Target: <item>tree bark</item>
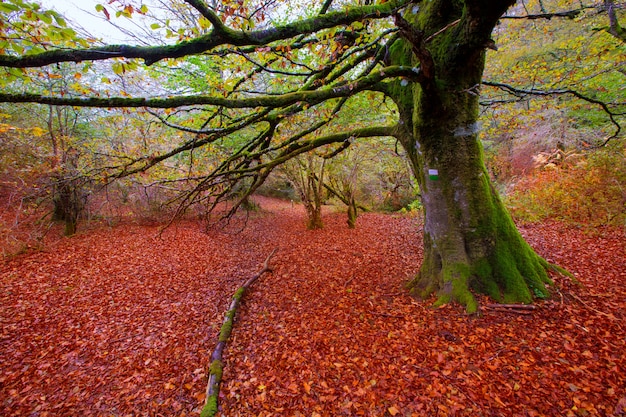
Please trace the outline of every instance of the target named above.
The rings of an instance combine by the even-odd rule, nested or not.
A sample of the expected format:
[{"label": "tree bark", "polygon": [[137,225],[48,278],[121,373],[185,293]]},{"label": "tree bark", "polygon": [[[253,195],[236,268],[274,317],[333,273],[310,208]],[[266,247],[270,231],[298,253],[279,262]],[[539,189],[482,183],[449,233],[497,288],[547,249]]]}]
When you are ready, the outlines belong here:
[{"label": "tree bark", "polygon": [[410,89],[398,82],[389,89],[389,93],[398,105],[401,119],[399,135],[413,166],[413,170],[419,184],[425,214],[424,237],[424,259],[418,276],[409,284],[412,294],[424,298],[436,292],[439,304],[454,301],[461,302],[469,312],[475,312],[478,307],[471,290],[487,294],[500,302],[531,302],[534,297],[548,297],[545,284],[551,283],[546,271],[550,265],[535,253],[521,236],[491,183],[483,159],[482,146],[479,140],[478,111],[478,93],[484,67],[485,47],[492,45],[490,34],[499,17],[512,2],[500,1],[480,10],[497,10],[487,13],[472,15],[480,2],[434,0],[424,5],[418,16],[408,11],[396,20],[405,39],[392,47],[392,59],[400,65],[419,63],[425,78]]},{"label": "tree bark", "polygon": [[218,411],[218,401],[223,369],[222,356],[227,343],[230,337],[236,313],[240,303],[245,293],[254,282],[263,274],[272,270],[269,267],[269,261],[278,249],[274,249],[268,256],[264,262],[263,267],[259,272],[247,280],[234,294],[229,308],[225,314],[223,323],[221,327],[217,344],[211,356],[207,386],[205,403],[200,415],[202,417],[213,417]]},{"label": "tree bark", "polygon": [[347,205],[347,223],[349,228],[354,229],[356,226],[356,222],[358,214],[357,207],[355,199],[353,195],[350,195],[348,207]]}]

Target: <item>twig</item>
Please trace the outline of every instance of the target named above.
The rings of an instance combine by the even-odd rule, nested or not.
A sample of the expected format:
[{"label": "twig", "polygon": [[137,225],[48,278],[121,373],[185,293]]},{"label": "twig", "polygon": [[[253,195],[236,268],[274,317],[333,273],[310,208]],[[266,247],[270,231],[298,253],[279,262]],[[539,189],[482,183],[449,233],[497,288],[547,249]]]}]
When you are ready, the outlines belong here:
[{"label": "twig", "polygon": [[391,293],[387,293],[379,294],[379,296],[384,297],[393,297],[405,295],[408,293],[404,291],[399,291],[401,292]]},{"label": "twig", "polygon": [[521,310],[509,308],[495,307],[484,306],[487,307],[485,308],[491,311],[508,313],[522,315],[531,315],[533,311],[527,310]]},{"label": "twig", "polygon": [[346,288],[350,282],[352,282],[356,277],[356,275],[355,275],[344,283],[344,288]]},{"label": "twig", "polygon": [[612,316],[608,314],[594,308],[590,306],[575,295],[571,293],[569,293],[570,296],[580,303],[585,307],[593,311],[606,317],[612,317]]}]

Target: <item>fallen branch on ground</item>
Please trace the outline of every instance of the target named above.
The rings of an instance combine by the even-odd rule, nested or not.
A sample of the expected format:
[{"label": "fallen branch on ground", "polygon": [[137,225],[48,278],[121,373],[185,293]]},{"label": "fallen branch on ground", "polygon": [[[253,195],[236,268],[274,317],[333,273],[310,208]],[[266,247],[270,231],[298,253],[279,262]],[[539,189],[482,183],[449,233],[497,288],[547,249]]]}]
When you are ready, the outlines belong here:
[{"label": "fallen branch on ground", "polygon": [[491,308],[504,308],[508,309],[527,310],[535,310],[537,306],[533,305],[519,304],[487,304],[486,307]]},{"label": "fallen branch on ground", "polygon": [[211,356],[205,403],[200,415],[202,417],[212,417],[218,412],[218,399],[223,368],[222,359],[223,351],[230,336],[236,312],[240,302],[245,292],[249,287],[253,283],[263,274],[271,270],[268,265],[269,261],[277,249],[274,249],[265,260],[263,267],[260,271],[245,282],[234,294],[229,308],[225,314],[224,320],[220,330],[218,342]]},{"label": "fallen branch on ground", "polygon": [[528,315],[532,314],[532,310],[534,310],[537,308],[533,305],[515,304],[487,304],[485,307],[489,310],[497,312],[502,312],[523,315]]}]

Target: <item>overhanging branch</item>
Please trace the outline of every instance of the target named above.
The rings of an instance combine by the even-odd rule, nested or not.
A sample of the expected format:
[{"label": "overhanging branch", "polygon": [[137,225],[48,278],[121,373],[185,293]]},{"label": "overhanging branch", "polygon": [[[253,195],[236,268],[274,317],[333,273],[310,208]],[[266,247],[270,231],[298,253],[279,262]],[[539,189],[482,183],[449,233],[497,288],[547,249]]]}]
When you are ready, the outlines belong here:
[{"label": "overhanging branch", "polygon": [[526,89],[514,87],[508,84],[488,81],[483,81],[481,84],[494,87],[520,98],[524,98],[530,96],[544,96],[542,97],[565,95],[570,95],[589,103],[599,106],[608,117],[615,129],[614,133],[605,139],[603,143],[598,146],[600,147],[604,146],[610,141],[618,137],[621,132],[621,126],[615,117],[622,115],[611,110],[608,104],[602,101],[585,95],[575,90],[563,88],[565,89],[540,90],[534,88]]},{"label": "overhanging branch", "polygon": [[545,20],[550,20],[553,18],[562,18],[573,19],[575,18],[586,9],[592,8],[594,7],[584,7],[576,9],[565,11],[550,13],[529,14],[517,16],[513,15],[506,15],[501,17],[501,19],[534,20],[544,19]]},{"label": "overhanging branch", "polygon": [[187,3],[193,7],[201,13],[215,28],[219,28],[223,29],[224,25],[219,17],[214,11],[209,8],[203,0],[183,0]]},{"label": "overhanging branch", "polygon": [[[101,47],[82,49],[57,49],[31,55],[16,56],[10,55],[0,55],[0,66],[18,68],[39,67],[62,62],[76,62],[105,60],[113,58],[126,58],[143,59],[148,66],[164,59],[177,58],[204,53],[220,45],[247,46],[261,46],[275,41],[287,39],[367,19],[376,19],[388,17],[406,5],[411,0],[392,0],[379,5],[358,7],[325,14],[274,28],[247,32],[234,30],[218,24],[210,33],[188,41],[184,41],[174,45],[150,46],[112,45]],[[203,10],[199,2],[191,0],[190,5],[196,4]]]},{"label": "overhanging branch", "polygon": [[368,90],[386,78],[403,77],[414,79],[417,75],[414,69],[401,66],[392,66],[375,71],[371,74],[351,82],[312,91],[297,91],[278,96],[271,95],[241,98],[228,98],[205,95],[186,95],[167,98],[91,97],[77,97],[47,96],[39,94],[22,94],[0,93],[0,102],[11,103],[36,103],[49,105],[109,108],[113,107],[126,108],[146,107],[153,108],[175,108],[194,105],[208,105],[235,108],[283,107],[299,102],[305,102],[311,105],[330,99],[351,96],[358,92]]}]

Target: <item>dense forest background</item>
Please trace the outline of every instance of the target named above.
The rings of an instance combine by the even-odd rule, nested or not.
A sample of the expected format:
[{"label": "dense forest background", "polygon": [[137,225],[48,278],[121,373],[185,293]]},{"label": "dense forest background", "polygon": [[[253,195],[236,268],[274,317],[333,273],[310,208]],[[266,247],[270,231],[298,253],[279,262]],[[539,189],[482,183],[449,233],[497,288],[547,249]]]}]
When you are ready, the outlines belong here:
[{"label": "dense forest background", "polygon": [[[548,19],[502,19],[493,36],[498,49],[489,51],[482,95],[481,134],[489,171],[516,219],[534,221],[550,218],[587,226],[625,225],[626,165],[621,126],[624,116],[625,43],[605,30],[608,22],[605,14],[590,6],[571,16]],[[1,232],[5,256],[35,245],[49,229],[50,221],[65,221],[67,235],[75,232],[77,225],[101,220],[112,224],[126,217],[139,221],[164,221],[174,215],[206,217],[207,204],[181,205],[181,193],[193,187],[192,179],[212,169],[240,145],[236,134],[200,149],[182,152],[160,164],[111,181],[108,168],[166,152],[170,145],[190,140],[194,114],[173,111],[157,114],[141,109],[91,109],[53,106],[3,104],[0,108],[0,166],[3,201],[11,216],[5,216]],[[395,139],[361,139],[332,159],[318,151],[294,159],[274,172],[257,193],[306,202],[313,209],[322,203],[340,206],[353,202],[363,209],[390,211],[420,211],[419,190]],[[59,64],[41,69],[34,77],[24,78],[18,70],[9,70],[2,82],[3,88],[72,95],[90,91],[101,95],[167,91],[199,92],[204,88],[202,72],[208,74],[205,62],[191,59],[187,66],[156,66],[142,71],[131,62],[119,61],[83,65]],[[42,13],[32,18],[13,16],[14,22],[35,26],[53,43],[86,45],[97,42],[66,27],[64,19],[53,13]],[[350,110],[336,123],[356,127],[372,121],[370,109],[376,106],[378,119],[394,118],[395,106],[376,94],[356,96],[349,104]],[[166,28],[168,38],[183,39],[185,30],[152,23],[153,30]],[[138,18],[140,11],[128,7],[118,18]],[[534,6],[519,4],[508,15],[522,14]],[[5,39],[3,48],[24,48]],[[11,4],[5,4],[3,13],[12,13]],[[623,14],[623,6],[616,4],[617,13]],[[226,80],[223,91],[231,87]]]}]

